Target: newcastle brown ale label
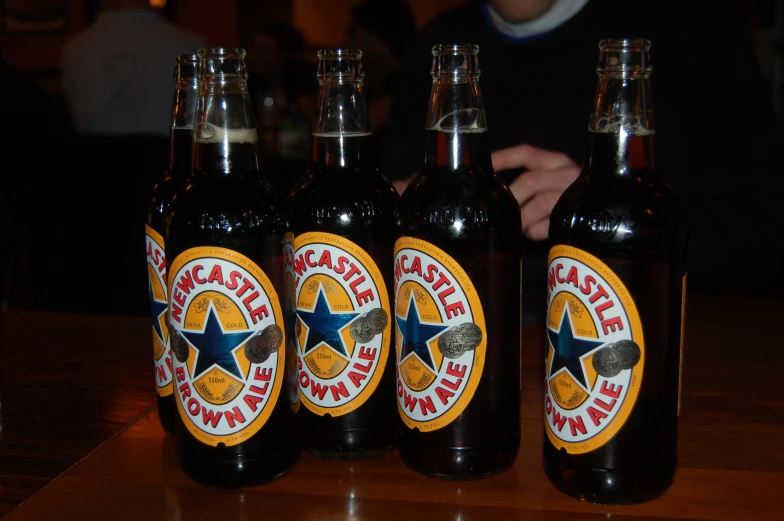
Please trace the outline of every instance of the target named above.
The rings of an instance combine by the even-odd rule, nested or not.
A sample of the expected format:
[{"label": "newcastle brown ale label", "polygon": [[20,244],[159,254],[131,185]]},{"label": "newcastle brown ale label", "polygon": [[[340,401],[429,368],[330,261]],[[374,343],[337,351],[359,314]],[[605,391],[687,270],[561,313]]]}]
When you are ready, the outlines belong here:
[{"label": "newcastle brown ale label", "polygon": [[220,247],[195,247],[187,250],[178,256],[171,265],[169,282],[170,308],[170,326],[175,378],[174,387],[179,414],[186,427],[197,440],[212,446],[222,445],[231,446],[241,443],[259,431],[270,416],[277,401],[284,380],[285,356],[283,327],[284,323],[278,296],[266,274],[252,261],[240,253]]},{"label": "newcastle brown ale label", "polygon": [[551,249],[549,256],[546,334],[549,342],[546,362],[544,410],[547,435],[554,446],[571,454],[581,454],[595,450],[611,440],[622,427],[634,408],[643,378],[645,348],[641,323],[635,303],[623,283],[605,263],[584,251],[570,246],[560,245]]},{"label": "newcastle brown ale label", "polygon": [[431,243],[409,237],[402,237],[395,244],[395,312],[398,410],[406,426],[424,432],[437,430],[446,426],[461,414],[471,401],[481,378],[485,361],[487,337],[482,306],[472,282],[461,266],[451,257]]},{"label": "newcastle brown ale label", "polygon": [[297,347],[297,369],[301,403],[316,415],[342,416],[360,408],[375,391],[381,379],[388,356],[391,335],[389,300],[381,273],[372,258],[361,248],[350,240],[334,234],[309,231],[294,238],[295,252],[291,263],[295,291],[296,319],[294,330]]}]

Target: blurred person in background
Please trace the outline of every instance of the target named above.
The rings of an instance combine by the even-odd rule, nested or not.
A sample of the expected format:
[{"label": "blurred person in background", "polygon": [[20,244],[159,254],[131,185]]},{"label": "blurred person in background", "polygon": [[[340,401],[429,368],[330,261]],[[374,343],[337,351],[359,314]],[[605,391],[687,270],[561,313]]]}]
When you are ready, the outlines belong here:
[{"label": "blurred person in background", "polygon": [[305,55],[305,39],[301,31],[287,23],[278,21],[255,24],[247,44],[248,88],[256,117],[259,134],[259,149],[262,161],[262,167],[280,199],[284,199],[298,178],[305,172],[310,156],[310,138],[315,98],[317,90],[316,64]]},{"label": "blurred person in background", "polygon": [[396,88],[384,151],[384,171],[401,193],[424,159],[424,122],[431,86],[430,70],[433,44],[452,42],[471,42],[479,45],[480,80],[487,116],[494,168],[504,177],[519,203],[525,236],[523,276],[525,293],[544,293],[549,214],[562,192],[576,179],[587,144],[587,127],[597,82],[595,70],[599,40],[609,38],[646,38],[652,40],[652,91],[657,118],[657,168],[684,208],[689,222],[690,244],[688,253],[689,287],[700,291],[772,293],[783,287],[780,280],[759,279],[755,274],[784,264],[784,214],[777,209],[784,197],[784,167],[782,130],[774,116],[769,88],[765,83],[741,17],[729,0],[634,2],[619,0],[473,0],[439,15],[416,35],[403,60],[401,81]]},{"label": "blurred person in background", "polygon": [[73,144],[73,130],[64,101],[57,96],[46,92],[38,83],[0,58],[0,98],[6,101],[0,105],[0,118],[7,126],[3,139],[5,163],[0,190],[0,309],[46,308],[44,280],[38,275],[48,270],[50,246],[55,237],[47,210],[56,202],[65,175],[63,170],[66,154]]},{"label": "blurred person in background", "polygon": [[193,53],[206,45],[204,39],[171,23],[149,7],[145,0],[100,0],[100,13],[95,23],[66,43],[61,52],[60,61],[63,79],[63,90],[69,105],[75,127],[79,133],[107,135],[150,134],[168,138],[170,126],[172,59],[178,53]]},{"label": "blurred person in background", "polygon": [[168,164],[171,113],[174,88],[172,83],[175,54],[196,52],[207,45],[204,39],[171,23],[142,0],[101,0],[97,21],[65,44],[60,55],[64,92],[78,136],[61,171],[71,173],[59,191],[56,203],[46,210],[57,239],[51,244],[47,270],[41,274],[46,280],[47,308],[54,311],[146,315],[149,311],[146,267],[144,261],[144,200]]},{"label": "blurred person in background", "polygon": [[296,28],[284,22],[265,22],[255,26],[247,46],[248,87],[256,115],[260,138],[260,151],[263,157],[280,156],[296,157],[307,161],[308,153],[309,132],[306,133],[304,144],[301,130],[302,116],[297,103],[298,89],[297,82],[291,82],[291,75],[296,73],[297,65],[301,64],[305,41],[302,32]]},{"label": "blurred person in background", "polygon": [[414,15],[407,2],[403,0],[364,0],[352,10],[352,18],[346,29],[346,48],[361,49],[363,67],[365,75],[363,84],[371,126],[374,136],[380,147],[389,117],[393,89],[397,79],[399,63],[416,30]]}]

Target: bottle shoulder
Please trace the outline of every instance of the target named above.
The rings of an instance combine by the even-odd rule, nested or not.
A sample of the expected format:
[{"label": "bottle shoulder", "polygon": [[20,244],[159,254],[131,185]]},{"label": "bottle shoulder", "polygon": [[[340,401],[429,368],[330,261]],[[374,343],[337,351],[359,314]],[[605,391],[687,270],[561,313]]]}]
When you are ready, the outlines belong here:
[{"label": "bottle shoulder", "polygon": [[276,200],[268,185],[259,177],[252,176],[234,177],[199,176],[194,174],[177,192],[170,204],[166,215],[168,235],[174,240],[188,240],[197,238],[203,241],[217,240],[223,238],[259,237],[272,233],[281,234],[287,225],[288,215],[287,207]]},{"label": "bottle shoulder", "polygon": [[295,234],[310,231],[324,231],[341,234],[355,233],[368,228],[395,228],[399,219],[399,210],[400,198],[392,185],[376,170],[365,170],[334,172],[327,172],[310,170],[300,180],[292,191],[287,201],[290,211],[292,228]]},{"label": "bottle shoulder", "polygon": [[675,248],[682,248],[685,243],[685,220],[683,212],[674,194],[658,178],[645,182],[626,180],[619,182],[596,181],[583,174],[564,192],[551,212],[549,233],[551,242],[555,244],[569,244],[613,252],[669,251]]},{"label": "bottle shoulder", "polygon": [[169,204],[176,193],[185,183],[190,173],[184,169],[178,168],[171,168],[164,171],[163,175],[157,180],[150,191],[147,199],[148,211],[157,211],[165,212],[165,208]]},{"label": "bottle shoulder", "polygon": [[401,200],[401,219],[405,233],[415,235],[419,233],[441,233],[453,239],[468,235],[473,232],[484,233],[502,233],[509,237],[522,239],[519,205],[509,189],[497,175],[491,174],[474,175],[470,173],[441,172],[434,171],[417,177],[405,191]]}]

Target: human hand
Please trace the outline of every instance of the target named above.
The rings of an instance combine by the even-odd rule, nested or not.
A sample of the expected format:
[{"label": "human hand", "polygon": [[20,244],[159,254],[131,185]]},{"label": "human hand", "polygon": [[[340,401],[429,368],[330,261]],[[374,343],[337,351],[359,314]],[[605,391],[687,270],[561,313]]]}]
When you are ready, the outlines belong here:
[{"label": "human hand", "polygon": [[529,169],[517,178],[508,186],[519,203],[523,230],[526,236],[533,240],[544,240],[548,238],[549,218],[553,207],[564,191],[579,175],[580,167],[564,153],[542,149],[528,144],[523,144],[493,152],[491,156],[494,170],[498,172],[521,167]]}]

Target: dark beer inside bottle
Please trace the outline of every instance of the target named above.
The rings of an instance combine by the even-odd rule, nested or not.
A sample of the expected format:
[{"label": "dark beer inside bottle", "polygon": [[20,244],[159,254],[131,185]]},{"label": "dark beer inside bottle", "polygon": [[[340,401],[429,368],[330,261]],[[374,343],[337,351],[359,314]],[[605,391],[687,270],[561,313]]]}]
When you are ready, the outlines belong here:
[{"label": "dark beer inside bottle", "polygon": [[347,174],[352,172],[374,168],[375,160],[371,133],[313,133],[312,138],[312,146],[311,169],[316,168],[336,172],[340,168]]},{"label": "dark beer inside bottle", "polygon": [[[164,216],[170,202],[176,192],[182,185],[190,174],[191,166],[193,132],[191,127],[173,127],[171,132],[170,149],[170,165],[162,177],[153,188],[151,195],[147,202],[147,224],[163,236],[165,231]],[[174,393],[167,396],[157,395],[157,407],[162,426],[168,434],[173,435],[174,431],[174,417],[177,413]],[[164,356],[169,356],[165,352]]]},{"label": "dark beer inside bottle", "polygon": [[[282,209],[274,199],[259,173],[255,129],[227,129],[210,126],[197,134],[193,150],[194,173],[185,189],[179,192],[172,206],[168,235],[172,238],[167,246],[167,254],[171,260],[190,247],[213,245],[237,251],[257,263],[273,284],[278,295],[282,295],[283,262],[282,255]],[[185,472],[196,481],[208,485],[231,487],[252,485],[272,481],[284,475],[294,467],[299,457],[299,449],[293,436],[292,413],[283,390],[270,416],[259,431],[244,442],[231,446],[220,444],[216,447],[202,443],[189,433],[178,413],[176,417],[179,460]]]},{"label": "dark beer inside bottle", "polygon": [[407,466],[428,476],[446,479],[480,479],[504,472],[514,463],[520,445],[520,377],[519,373],[520,341],[520,250],[521,228],[518,207],[508,189],[492,169],[487,133],[483,128],[447,132],[430,129],[426,131],[427,152],[423,171],[404,194],[403,235],[422,239],[441,248],[459,263],[469,276],[483,305],[487,337],[486,357],[482,377],[470,403],[456,419],[442,428],[427,433],[403,426],[399,453]]},{"label": "dark beer inside bottle", "polygon": [[[169,203],[176,192],[186,180],[190,172],[192,149],[192,127],[174,127],[171,132],[170,149],[170,165],[162,177],[154,187],[147,203],[147,224],[163,236],[165,231],[164,216]],[[162,426],[168,434],[173,435],[174,431],[174,417],[177,413],[174,393],[167,396],[157,395],[157,407]],[[165,352],[164,356],[169,356]]]},{"label": "dark beer inside bottle", "polygon": [[257,148],[257,129],[225,129],[204,123],[200,123],[195,145],[193,151],[193,165],[195,173],[229,174],[233,177],[239,177],[259,171]]},{"label": "dark beer inside bottle", "polygon": [[550,238],[553,244],[568,244],[584,250],[599,258],[619,277],[633,298],[642,321],[645,343],[645,365],[640,392],[633,410],[621,429],[611,440],[595,450],[584,454],[567,454],[564,449],[559,450],[544,436],[544,465],[547,476],[558,489],[574,497],[598,503],[613,504],[639,503],[661,496],[672,483],[676,468],[677,415],[680,333],[684,265],[685,233],[677,203],[655,171],[653,131],[630,127],[590,133],[584,173],[563,195],[551,216]]},{"label": "dark beer inside bottle", "polygon": [[[375,262],[383,278],[391,300],[394,243],[398,236],[397,219],[398,197],[393,188],[379,172],[374,161],[371,134],[362,132],[346,133],[313,133],[311,165],[308,172],[295,188],[291,197],[292,215],[292,229],[295,234],[318,231],[336,234],[360,246]],[[384,367],[382,376],[375,390],[362,405],[348,413],[337,416],[316,414],[303,405],[299,409],[297,418],[303,445],[307,450],[319,456],[334,459],[361,459],[374,457],[389,451],[393,446],[397,412],[394,397],[394,342],[390,338],[390,360],[378,360]]]},{"label": "dark beer inside bottle", "polygon": [[193,126],[189,127],[176,127],[172,128],[171,137],[171,157],[172,167],[189,171],[191,166],[191,162],[193,142]]}]

